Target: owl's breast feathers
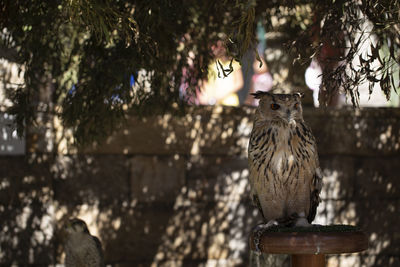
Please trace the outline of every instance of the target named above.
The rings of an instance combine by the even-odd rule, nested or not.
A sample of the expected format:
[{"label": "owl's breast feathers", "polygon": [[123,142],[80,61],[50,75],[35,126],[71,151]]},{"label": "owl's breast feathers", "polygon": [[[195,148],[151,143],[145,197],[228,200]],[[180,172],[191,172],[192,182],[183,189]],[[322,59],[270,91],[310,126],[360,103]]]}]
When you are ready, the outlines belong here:
[{"label": "owl's breast feathers", "polygon": [[66,266],[80,266],[101,267],[105,266],[102,251],[101,244],[98,238],[89,234],[78,233],[71,237],[68,241],[66,245]]},{"label": "owl's breast feathers", "polygon": [[297,122],[295,126],[291,127],[287,124],[276,122],[267,124],[255,122],[250,138],[248,153],[250,174],[249,178],[252,189],[253,199],[255,193],[259,199],[261,193],[265,197],[270,197],[273,199],[282,199],[286,197],[297,193],[297,191],[306,188],[310,191],[307,219],[311,222],[314,218],[316,213],[316,209],[320,201],[319,196],[322,177],[319,165],[316,143],[311,131],[306,124],[302,120]]}]

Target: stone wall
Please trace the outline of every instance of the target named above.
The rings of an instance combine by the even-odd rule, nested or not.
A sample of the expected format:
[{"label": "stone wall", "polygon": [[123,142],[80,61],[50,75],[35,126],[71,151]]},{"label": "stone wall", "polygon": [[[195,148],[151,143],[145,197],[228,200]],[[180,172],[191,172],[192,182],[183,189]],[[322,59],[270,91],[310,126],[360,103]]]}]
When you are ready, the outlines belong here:
[{"label": "stone wall", "polygon": [[[45,265],[63,262],[61,229],[65,220],[73,216],[79,216],[87,222],[91,232],[102,240],[106,261],[115,266],[228,266],[247,266],[249,256],[247,238],[252,226],[261,221],[259,214],[251,205],[248,196],[246,147],[251,127],[252,108],[209,107],[193,109],[188,115],[177,117],[166,115],[143,119],[129,118],[126,127],[100,145],[75,154],[57,154],[38,149],[24,156],[0,156],[0,193],[1,243],[0,264],[34,264]],[[346,255],[329,257],[329,266],[400,266],[400,232],[398,228],[400,201],[399,175],[396,168],[400,163],[400,109],[326,110],[305,109],[304,116],[316,136],[324,178],[323,201],[319,208],[316,223],[347,223],[361,226],[369,235],[370,249],[358,255]]]}]

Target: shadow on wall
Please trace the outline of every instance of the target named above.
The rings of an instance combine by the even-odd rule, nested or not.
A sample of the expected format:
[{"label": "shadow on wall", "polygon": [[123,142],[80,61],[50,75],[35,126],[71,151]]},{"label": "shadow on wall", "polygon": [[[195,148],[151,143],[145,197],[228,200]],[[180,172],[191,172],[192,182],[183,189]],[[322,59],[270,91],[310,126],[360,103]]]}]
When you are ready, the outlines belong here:
[{"label": "shadow on wall", "polygon": [[[238,148],[239,143],[245,147],[248,143],[240,143],[245,137],[236,130],[244,119],[248,124],[248,118],[242,118],[240,110],[216,108],[216,110],[200,110],[200,114],[177,119],[167,115],[133,123],[131,128],[126,129],[121,133],[124,137],[118,136],[107,145],[77,158],[64,157],[59,164],[58,177],[66,169],[65,178],[56,185],[55,198],[60,206],[71,206],[64,214],[79,216],[99,229],[93,234],[99,234],[105,247],[107,261],[113,264],[130,266],[140,264],[158,266],[174,264],[182,264],[186,266],[196,266],[212,262],[221,264],[238,265],[245,263],[247,251],[247,234],[257,218],[257,211],[248,208],[250,204],[247,199],[247,159],[241,155],[243,148]],[[94,185],[94,189],[86,188],[85,193],[72,200],[71,197],[82,189],[76,187]],[[78,173],[68,171],[72,169],[85,170]],[[211,143],[204,143],[208,139]]]},{"label": "shadow on wall", "polygon": [[54,211],[52,185],[48,162],[40,158],[32,159],[22,156],[12,156],[10,157],[0,156],[0,223],[1,227],[0,242],[0,261],[2,265],[21,264],[32,263],[47,264],[53,262],[53,233],[54,229],[53,224],[53,215]]},{"label": "shadow on wall", "polygon": [[[400,232],[398,228],[400,201],[400,188],[398,184],[399,177],[396,168],[400,161],[400,109],[394,109],[382,108],[380,109],[363,109],[350,112],[341,110],[310,114],[309,110],[305,115],[313,130],[319,146],[320,162],[324,172],[324,188],[322,192],[323,201],[319,209],[318,222],[323,223],[342,223],[358,225],[369,235],[369,250],[360,254],[352,255],[343,255],[339,257],[330,257],[329,262],[334,266],[400,266]],[[329,118],[329,123],[321,124],[324,119]]]},{"label": "shadow on wall", "polygon": [[[106,261],[115,266],[167,266],[173,264],[185,266],[246,266],[248,262],[247,237],[252,226],[262,220],[256,209],[252,207],[248,197],[246,147],[251,128],[252,109],[208,107],[193,110],[189,115],[178,118],[167,115],[138,120],[132,117],[129,126],[110,138],[105,145],[74,155],[39,153],[16,157],[0,157],[0,213],[2,225],[0,262],[4,264],[51,264],[63,261],[61,229],[65,220],[76,216],[85,220],[92,234],[99,236],[105,250]],[[335,266],[399,266],[399,233],[397,227],[400,198],[395,167],[400,161],[400,139],[399,110],[373,109],[356,112],[345,110],[329,111],[305,110],[305,119],[312,128],[317,139],[325,183],[316,223],[347,223],[360,225],[370,236],[370,250],[359,255],[347,255],[329,258],[329,263]]]},{"label": "shadow on wall", "polygon": [[[243,198],[247,183],[246,161],[233,158],[210,157],[200,164],[192,163],[190,168],[186,165],[187,161],[176,157],[163,156],[159,157],[147,156],[119,157],[105,155],[96,157],[82,156],[72,159],[62,159],[74,164],[67,167],[68,173],[66,177],[56,182],[54,196],[57,207],[56,217],[59,222],[71,216],[78,216],[87,221],[92,233],[101,237],[107,261],[114,264],[138,265],[139,264],[160,266],[164,264],[179,263],[196,265],[214,259],[228,261],[233,252],[236,256],[236,261],[240,262],[246,250],[246,230],[255,223],[253,211],[248,209],[249,204]],[[63,249],[59,246],[57,254]],[[58,240],[58,245],[63,242]]]}]

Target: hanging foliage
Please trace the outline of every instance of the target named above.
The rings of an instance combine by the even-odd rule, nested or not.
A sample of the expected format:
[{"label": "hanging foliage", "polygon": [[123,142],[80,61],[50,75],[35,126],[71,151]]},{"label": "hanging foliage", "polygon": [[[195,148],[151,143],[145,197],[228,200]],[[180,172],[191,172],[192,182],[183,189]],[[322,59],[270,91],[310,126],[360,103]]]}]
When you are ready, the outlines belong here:
[{"label": "hanging foliage", "polygon": [[[64,126],[73,129],[75,139],[81,143],[103,138],[119,125],[128,111],[142,115],[169,110],[180,110],[184,107],[185,101],[195,94],[200,80],[207,77],[207,67],[213,60],[210,50],[211,44],[219,39],[223,40],[232,59],[240,60],[247,51],[255,48],[255,24],[261,20],[267,32],[274,28],[274,20],[286,20],[287,28],[283,29],[290,36],[286,46],[301,63],[309,62],[311,57],[318,58],[324,66],[322,103],[326,103],[337,90],[344,90],[356,106],[359,98],[358,85],[364,81],[371,82],[370,91],[377,82],[388,99],[392,90],[398,88],[393,75],[398,69],[399,59],[400,5],[398,1],[334,1],[257,1],[253,0],[239,1],[201,1],[77,0],[40,1],[34,0],[7,0],[0,3],[0,56],[24,66],[25,84],[6,91],[14,104],[7,112],[14,114],[20,133],[25,124],[32,125],[42,113],[60,116]],[[217,63],[221,75],[229,75],[230,71]],[[366,53],[359,53],[365,46],[366,39],[371,41]]]}]

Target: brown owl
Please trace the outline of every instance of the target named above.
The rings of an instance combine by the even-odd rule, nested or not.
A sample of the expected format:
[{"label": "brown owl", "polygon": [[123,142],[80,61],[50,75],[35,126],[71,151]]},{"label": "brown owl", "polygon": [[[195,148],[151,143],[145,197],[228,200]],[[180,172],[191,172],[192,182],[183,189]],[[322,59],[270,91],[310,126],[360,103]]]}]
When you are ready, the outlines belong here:
[{"label": "brown owl", "polygon": [[315,217],[317,208],[320,201],[319,195],[321,190],[322,178],[315,139],[310,129],[305,123],[302,115],[301,94],[275,94],[257,91],[253,94],[255,98],[260,100],[255,116],[254,123],[249,142],[248,152],[249,168],[249,177],[251,188],[251,198],[260,211],[265,221],[264,228],[276,224],[281,224],[289,226],[309,226]]}]

